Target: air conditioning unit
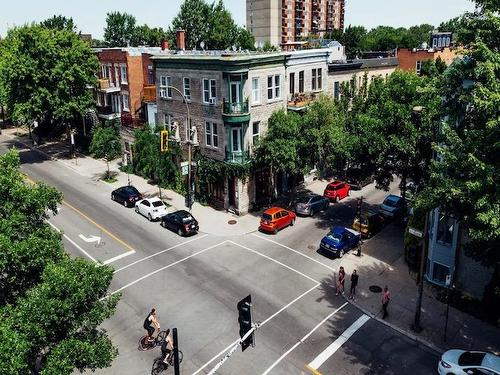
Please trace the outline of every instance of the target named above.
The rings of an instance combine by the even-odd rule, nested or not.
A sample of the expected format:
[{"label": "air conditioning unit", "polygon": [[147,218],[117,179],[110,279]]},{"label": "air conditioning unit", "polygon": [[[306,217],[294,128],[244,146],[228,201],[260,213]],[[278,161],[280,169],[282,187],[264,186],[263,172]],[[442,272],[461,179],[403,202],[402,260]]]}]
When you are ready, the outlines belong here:
[{"label": "air conditioning unit", "polygon": [[209,105],[216,105],[217,102],[216,98],[209,98]]}]

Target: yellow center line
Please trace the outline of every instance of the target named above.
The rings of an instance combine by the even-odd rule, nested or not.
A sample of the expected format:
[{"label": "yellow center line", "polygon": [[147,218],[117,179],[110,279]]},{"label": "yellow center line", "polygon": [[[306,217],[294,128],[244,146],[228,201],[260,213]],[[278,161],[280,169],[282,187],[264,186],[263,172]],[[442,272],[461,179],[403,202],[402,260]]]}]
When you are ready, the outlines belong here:
[{"label": "yellow center line", "polygon": [[[78,209],[67,202],[63,200],[62,203],[80,215],[105,233],[116,241],[124,246],[131,251],[135,251],[135,249],[131,246],[113,234],[108,230],[96,222],[84,213]],[[25,174],[25,179],[29,182],[34,184],[36,182],[35,181]]]},{"label": "yellow center line", "polygon": [[96,222],[81,211],[67,202],[63,200],[62,203],[83,217],[87,220],[105,233],[116,241],[124,246],[131,251],[135,251],[135,249],[131,246],[113,234],[108,230]]},{"label": "yellow center line", "polygon": [[314,375],[322,375],[319,371],[309,366],[310,365],[305,365],[305,369],[312,373]]}]

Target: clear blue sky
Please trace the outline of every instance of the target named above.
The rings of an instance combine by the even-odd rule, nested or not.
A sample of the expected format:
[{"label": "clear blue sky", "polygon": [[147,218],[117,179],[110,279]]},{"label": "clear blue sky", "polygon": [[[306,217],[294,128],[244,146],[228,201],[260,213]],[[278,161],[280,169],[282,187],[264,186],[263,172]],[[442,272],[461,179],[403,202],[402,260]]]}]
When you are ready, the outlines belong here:
[{"label": "clear blue sky", "polygon": [[[80,30],[85,33],[91,33],[94,37],[101,38],[105,23],[106,13],[110,11],[119,11],[131,13],[135,16],[140,24],[145,23],[151,26],[159,26],[167,28],[170,22],[179,10],[182,0],[147,0],[143,1],[131,0],[109,1],[95,0],[4,0],[0,6],[0,35],[5,36],[7,29],[15,25],[20,25],[34,21],[40,21],[56,14],[72,17]],[[400,0],[346,0],[345,24],[363,25],[369,29],[378,25],[403,26],[407,27],[415,24],[428,23],[437,26],[440,22],[456,16],[468,10],[473,10],[474,6],[470,0],[420,0],[416,1]],[[224,0],[225,4],[232,13],[237,23],[241,25],[245,25],[245,0]]]}]

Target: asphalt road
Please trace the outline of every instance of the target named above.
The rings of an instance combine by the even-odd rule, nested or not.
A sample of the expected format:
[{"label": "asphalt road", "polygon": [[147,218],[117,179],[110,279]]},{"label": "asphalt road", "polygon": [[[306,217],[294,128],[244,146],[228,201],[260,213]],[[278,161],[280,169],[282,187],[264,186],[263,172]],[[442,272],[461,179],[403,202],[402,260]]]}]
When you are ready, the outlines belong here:
[{"label": "asphalt road", "polygon": [[[103,325],[119,349],[119,355],[110,369],[96,371],[100,374],[147,374],[161,350],[137,351],[138,341],[144,334],[142,323],[151,306],[157,309],[162,328],[178,327],[180,348],[184,352],[181,374],[206,374],[238,338],[236,302],[251,293],[254,304],[254,319],[262,323],[256,334],[256,346],[245,351],[237,350],[217,373],[224,374],[391,374],[435,374],[438,356],[399,333],[370,318],[335,294],[331,277],[338,266],[338,260],[329,259],[316,252],[319,240],[333,224],[350,224],[354,215],[355,196],[363,194],[368,204],[378,204],[387,193],[370,186],[315,217],[298,220],[294,228],[287,228],[274,237],[257,232],[242,236],[225,238],[203,234],[182,238],[126,208],[110,200],[111,188],[104,183],[81,176],[58,162],[45,159],[35,151],[21,149],[22,170],[32,179],[43,181],[58,188],[64,195],[64,201],[57,215],[49,219],[51,225],[63,232],[66,248],[71,254],[112,265],[116,271],[109,293],[121,292],[122,296],[116,314]],[[0,135],[0,153],[13,145]]]}]

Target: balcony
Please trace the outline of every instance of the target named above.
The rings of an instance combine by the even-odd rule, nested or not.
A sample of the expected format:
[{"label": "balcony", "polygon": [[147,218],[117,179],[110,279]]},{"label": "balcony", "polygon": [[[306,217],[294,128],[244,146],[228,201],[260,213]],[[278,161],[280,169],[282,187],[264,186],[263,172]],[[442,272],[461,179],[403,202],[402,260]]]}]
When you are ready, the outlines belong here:
[{"label": "balcony", "polygon": [[156,102],[156,86],[154,85],[145,85],[143,89],[143,102]]},{"label": "balcony", "polygon": [[111,120],[115,119],[120,118],[121,114],[121,113],[112,108],[112,106],[106,106],[102,107],[98,107],[98,117],[103,119],[106,120]]},{"label": "balcony", "polygon": [[244,164],[250,161],[250,155],[248,150],[240,151],[230,151],[226,149],[226,153],[225,161],[228,163]]},{"label": "balcony", "polygon": [[295,111],[302,111],[306,109],[310,103],[314,101],[318,96],[318,94],[314,93],[296,93],[292,95],[289,95],[287,106],[288,110]]},{"label": "balcony", "polygon": [[115,83],[108,79],[99,79],[98,82],[98,90],[105,93],[119,92],[120,90],[120,86],[115,84]]},{"label": "balcony", "polygon": [[223,115],[225,122],[231,123],[235,123],[248,122],[250,119],[248,100],[241,102],[227,102],[225,99],[223,102]]}]

